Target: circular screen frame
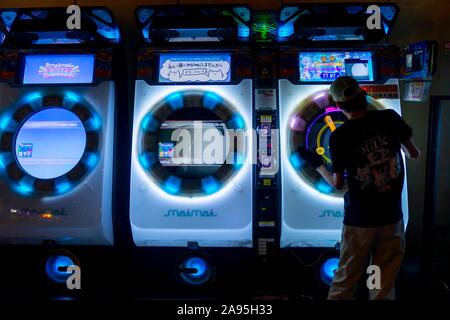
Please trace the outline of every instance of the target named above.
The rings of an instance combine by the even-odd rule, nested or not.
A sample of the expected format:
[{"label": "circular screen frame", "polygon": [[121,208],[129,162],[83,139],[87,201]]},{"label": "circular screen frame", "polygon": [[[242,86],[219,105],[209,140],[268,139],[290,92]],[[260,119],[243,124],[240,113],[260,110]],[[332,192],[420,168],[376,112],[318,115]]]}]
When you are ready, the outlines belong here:
[{"label": "circular screen frame", "polygon": [[240,169],[246,158],[245,145],[241,148],[235,149],[237,161],[234,163],[224,163],[212,174],[202,178],[193,178],[189,179],[176,176],[161,164],[158,159],[158,150],[157,135],[162,123],[173,113],[180,108],[206,108],[213,112],[225,125],[227,129],[243,130],[245,135],[246,124],[243,118],[232,105],[215,93],[210,91],[192,90],[183,90],[169,94],[152,108],[143,118],[140,124],[140,131],[138,153],[139,161],[144,170],[161,189],[167,193],[172,195],[190,197],[207,196],[215,193],[221,189]]},{"label": "circular screen frame", "polygon": [[[6,125],[6,129],[0,132],[0,156],[7,175],[14,186],[16,191],[23,194],[38,194],[46,196],[51,196],[63,194],[71,190],[80,182],[82,178],[96,166],[99,158],[99,152],[101,123],[99,118],[92,112],[90,108],[76,99],[65,95],[46,95],[31,99],[15,108]],[[84,151],[78,163],[70,170],[66,173],[58,177],[49,179],[43,179],[37,178],[29,174],[21,165],[18,161],[16,156],[15,147],[17,135],[24,123],[34,115],[44,110],[53,108],[58,108],[65,109],[73,113],[80,121],[83,125],[86,135],[86,143]]]},{"label": "circular screen frame", "polygon": [[[287,153],[290,164],[301,180],[318,192],[333,197],[341,197],[347,192],[346,188],[339,190],[335,189],[326,182],[316,170],[313,166],[309,164],[300,157],[297,150],[300,146],[306,146],[306,136],[312,121],[327,112],[326,109],[335,107],[338,111],[338,107],[333,100],[329,89],[323,89],[312,94],[299,102],[291,112],[288,118],[286,134],[287,142]],[[368,95],[366,95],[368,102],[368,106],[369,110],[382,110],[387,108]]]}]

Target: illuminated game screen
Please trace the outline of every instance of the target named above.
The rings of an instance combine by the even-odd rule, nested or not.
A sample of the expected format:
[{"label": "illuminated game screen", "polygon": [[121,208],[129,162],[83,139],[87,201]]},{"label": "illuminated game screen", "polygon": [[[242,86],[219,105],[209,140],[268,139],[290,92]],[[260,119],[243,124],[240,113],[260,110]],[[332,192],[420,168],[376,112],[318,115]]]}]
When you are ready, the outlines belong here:
[{"label": "illuminated game screen", "polygon": [[167,120],[162,123],[157,137],[158,149],[158,159],[162,165],[169,168],[172,172],[178,176],[188,178],[197,178],[207,176],[215,172],[225,161],[225,144],[221,150],[213,151],[211,147],[215,145],[215,139],[206,138],[206,136],[217,136],[224,137],[226,126],[221,120],[203,120],[199,121],[185,120]]},{"label": "illuminated game screen", "polygon": [[36,113],[26,120],[18,132],[15,143],[15,148],[16,158],[21,167],[29,174],[35,178],[44,179],[52,179],[63,175],[70,171],[80,160],[84,152],[86,144],[86,133],[83,124],[75,114],[68,110],[61,108],[51,108]]},{"label": "illuminated game screen", "polygon": [[316,116],[307,127],[306,138],[306,145],[307,149],[318,154],[322,157],[324,163],[331,172],[332,170],[332,165],[329,141],[331,134],[334,131],[347,120],[346,116],[337,108],[333,107],[327,107],[324,112]]},{"label": "illuminated game screen", "polygon": [[230,54],[220,54],[214,53],[210,54],[200,53],[188,53],[184,54],[161,54],[159,64],[159,83],[227,83],[231,81],[231,58]]},{"label": "illuminated game screen", "polygon": [[299,77],[301,82],[331,82],[341,76],[351,76],[360,81],[365,81],[369,82],[374,81],[372,54],[371,52],[299,52]]},{"label": "illuminated game screen", "polygon": [[23,84],[75,84],[92,83],[93,79],[95,57],[91,54],[71,54],[67,55],[25,55],[24,60],[24,65]]}]

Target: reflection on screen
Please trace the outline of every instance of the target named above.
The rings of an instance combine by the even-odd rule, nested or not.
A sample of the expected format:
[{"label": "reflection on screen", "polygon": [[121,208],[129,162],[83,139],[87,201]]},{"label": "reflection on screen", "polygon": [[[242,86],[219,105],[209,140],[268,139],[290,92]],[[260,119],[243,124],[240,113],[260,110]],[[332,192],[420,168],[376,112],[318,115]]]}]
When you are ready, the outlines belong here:
[{"label": "reflection on screen", "polygon": [[374,81],[373,74],[372,52],[299,52],[299,67],[300,81],[309,82],[332,82],[337,78],[345,75],[354,77],[357,81]]},{"label": "reflection on screen", "polygon": [[68,110],[60,108],[51,108],[39,112],[30,117],[22,126],[17,135],[15,143],[16,157],[20,165],[27,173],[36,178],[43,179],[52,179],[63,175],[70,171],[80,160],[84,152],[86,144],[86,132],[80,120],[75,114]]},{"label": "reflection on screen", "polygon": [[[161,164],[166,167],[171,167],[173,172],[180,176],[193,178],[206,176],[212,173],[225,162],[227,153],[225,151],[225,143],[221,144],[213,138],[209,139],[210,136],[217,137],[221,136],[222,142],[225,141],[224,137],[226,130],[225,124],[219,120],[204,120],[200,121],[186,120],[168,120],[162,123],[158,135],[158,159]],[[213,150],[213,147],[221,147],[221,150]]]},{"label": "reflection on screen", "polygon": [[23,80],[23,84],[65,84],[88,83],[92,83],[94,68],[94,55],[90,54],[75,54],[71,55],[25,55],[25,62]]}]

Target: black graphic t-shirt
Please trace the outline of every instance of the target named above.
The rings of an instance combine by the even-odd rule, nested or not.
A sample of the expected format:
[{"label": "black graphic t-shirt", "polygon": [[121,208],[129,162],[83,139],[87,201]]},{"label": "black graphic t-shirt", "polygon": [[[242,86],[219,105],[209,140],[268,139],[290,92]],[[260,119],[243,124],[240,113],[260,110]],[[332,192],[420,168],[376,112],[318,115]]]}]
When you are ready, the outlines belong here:
[{"label": "black graphic t-shirt", "polygon": [[333,172],[338,173],[347,172],[348,191],[345,195],[345,207],[344,224],[359,227],[376,227],[396,223],[402,218],[401,196],[404,178],[404,166],[401,154],[401,144],[412,137],[412,130],[394,110],[371,110],[359,118],[348,120],[333,132],[330,138],[330,146],[333,164]]}]

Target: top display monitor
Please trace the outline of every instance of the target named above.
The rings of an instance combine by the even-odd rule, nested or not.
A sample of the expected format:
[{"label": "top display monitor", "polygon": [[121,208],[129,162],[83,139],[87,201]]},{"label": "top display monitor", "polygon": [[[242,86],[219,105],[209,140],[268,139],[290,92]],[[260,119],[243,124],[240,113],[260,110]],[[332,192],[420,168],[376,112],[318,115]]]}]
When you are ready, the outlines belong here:
[{"label": "top display monitor", "polygon": [[160,54],[159,71],[159,83],[227,83],[231,81],[231,58],[230,54],[216,53],[184,53],[180,54]]},{"label": "top display monitor", "polygon": [[301,82],[331,82],[341,76],[353,76],[357,81],[368,82],[374,81],[373,62],[372,52],[362,52],[351,51],[347,52],[299,52],[299,77]]},{"label": "top display monitor", "polygon": [[95,56],[92,54],[70,54],[64,55],[60,54],[56,55],[26,55],[24,61],[23,84],[83,84],[92,83],[93,79]]}]

